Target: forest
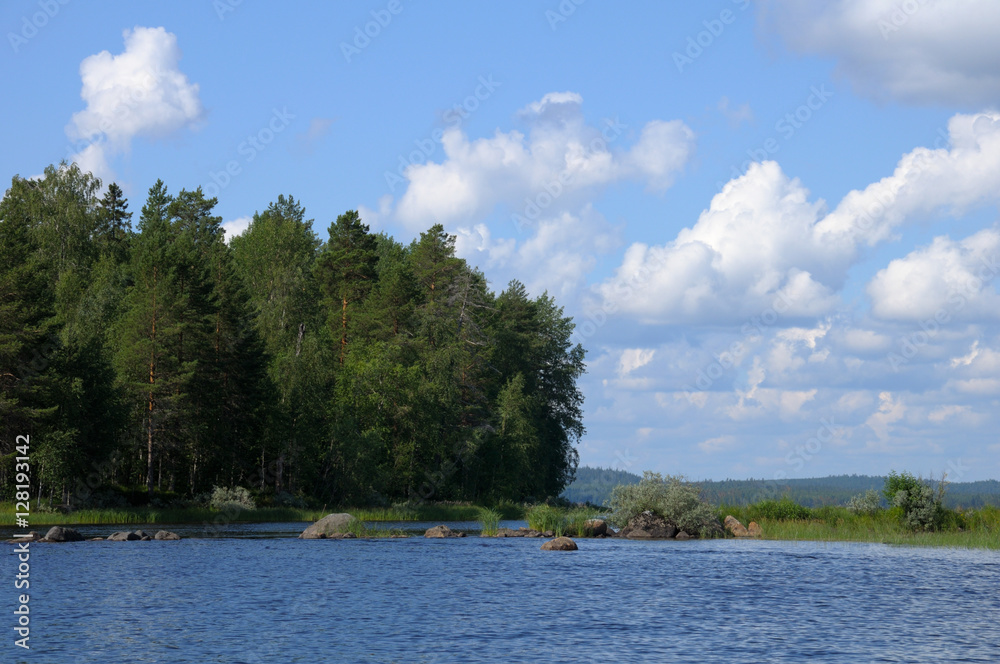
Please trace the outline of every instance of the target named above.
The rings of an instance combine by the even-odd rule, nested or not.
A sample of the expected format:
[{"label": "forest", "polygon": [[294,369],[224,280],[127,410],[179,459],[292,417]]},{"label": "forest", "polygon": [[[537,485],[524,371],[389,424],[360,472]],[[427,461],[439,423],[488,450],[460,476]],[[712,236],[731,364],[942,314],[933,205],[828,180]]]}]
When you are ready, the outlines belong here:
[{"label": "forest", "polygon": [[[818,508],[828,505],[847,505],[851,498],[868,490],[879,490],[884,486],[886,478],[882,476],[856,475],[841,475],[825,477],[775,480],[755,479],[736,480],[730,479],[716,481],[706,480],[696,482],[702,498],[712,504],[747,505],[766,500],[776,500],[786,496],[791,500],[805,507]],[[640,475],[622,470],[582,466],[577,469],[574,481],[567,486],[562,496],[570,502],[604,505],[610,498],[615,486],[636,484],[642,479]],[[972,482],[948,482],[944,505],[951,508],[979,508],[987,505],[1000,506],[1000,481],[987,480]],[[938,481],[931,478],[926,481],[933,488],[937,489]]]},{"label": "forest", "polygon": [[154,183],[137,215],[116,183],[107,186],[75,165],[49,166],[40,178],[14,177],[0,205],[0,487],[11,491],[15,436],[31,435],[32,491],[68,505],[101,488],[114,487],[147,500],[156,496],[195,496],[219,487],[245,487],[280,504],[308,499],[331,504],[383,504],[408,500],[535,501],[558,495],[572,479],[577,465],[576,444],[584,431],[578,379],[585,370],[583,348],[570,342],[574,323],[547,293],[533,298],[517,280],[495,294],[480,271],[455,255],[455,239],[437,224],[405,246],[384,233],[374,234],[354,210],[345,212],[329,225],[327,241],[321,241],[299,200],[283,195],[255,215],[247,231],[226,241],[214,198],[206,198],[201,188],[170,193],[162,180]]}]

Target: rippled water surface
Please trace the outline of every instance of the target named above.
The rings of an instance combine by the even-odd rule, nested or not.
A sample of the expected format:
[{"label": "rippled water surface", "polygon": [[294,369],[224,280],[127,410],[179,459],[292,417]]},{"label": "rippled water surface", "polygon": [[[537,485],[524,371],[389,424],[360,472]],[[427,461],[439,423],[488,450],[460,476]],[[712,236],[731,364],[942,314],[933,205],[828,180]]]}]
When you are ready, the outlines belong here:
[{"label": "rippled water surface", "polygon": [[579,552],[542,552],[539,539],[493,539],[297,540],[303,524],[263,524],[176,542],[91,542],[31,546],[31,655],[23,658],[8,638],[2,651],[24,662],[278,662],[845,662],[1000,662],[1000,553],[842,543],[830,544],[746,541],[642,542],[581,539]]}]

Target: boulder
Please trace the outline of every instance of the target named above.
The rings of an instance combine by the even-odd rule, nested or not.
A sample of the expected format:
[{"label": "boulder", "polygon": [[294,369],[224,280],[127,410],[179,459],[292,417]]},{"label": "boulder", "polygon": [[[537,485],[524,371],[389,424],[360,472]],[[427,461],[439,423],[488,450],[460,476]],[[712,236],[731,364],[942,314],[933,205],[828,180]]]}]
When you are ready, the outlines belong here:
[{"label": "boulder", "polygon": [[665,519],[647,510],[632,518],[618,535],[630,539],[666,539],[673,538],[678,530],[674,525],[667,523]]},{"label": "boulder", "polygon": [[503,528],[499,528],[496,537],[524,537],[525,535],[524,531],[520,530],[521,529],[516,530],[504,527]]},{"label": "boulder", "polygon": [[107,539],[107,541],[136,541],[142,539],[139,535],[133,532],[126,532],[122,531],[120,532],[116,532],[110,535]]},{"label": "boulder", "polygon": [[678,540],[684,541],[692,539],[691,535],[690,535],[684,531],[681,531],[676,534],[675,539]]},{"label": "boulder", "polygon": [[558,537],[546,542],[541,546],[541,550],[550,551],[573,551],[578,550],[576,543],[571,539],[567,537]]},{"label": "boulder", "polygon": [[299,538],[306,539],[318,539],[331,538],[332,535],[337,534],[344,533],[349,525],[355,519],[352,515],[345,513],[329,514],[307,528],[299,535]]},{"label": "boulder", "polygon": [[589,536],[595,537],[606,536],[608,533],[608,526],[606,521],[602,519],[590,519],[584,522],[584,532]]},{"label": "boulder", "polygon": [[453,531],[446,525],[439,525],[426,530],[424,536],[426,538],[443,538],[464,537],[465,533]]},{"label": "boulder", "polygon": [[178,534],[164,530],[160,530],[155,534],[154,539],[157,540],[180,540],[181,538]]},{"label": "boulder", "polygon": [[74,529],[60,526],[53,526],[47,533],[44,539],[49,542],[69,542],[84,541],[84,537],[79,532]]},{"label": "boulder", "polygon": [[747,530],[750,537],[759,538],[763,536],[762,529],[758,523],[753,521],[748,524]]},{"label": "boulder", "polygon": [[730,515],[727,515],[724,521],[724,526],[730,533],[736,537],[748,537],[749,534],[746,528],[734,517]]},{"label": "boulder", "polygon": [[89,538],[88,541],[102,541],[105,539],[101,537],[92,537],[94,538]]},{"label": "boulder", "polygon": [[140,540],[147,537],[153,537],[149,534],[142,530],[136,530],[134,535],[137,535]]}]

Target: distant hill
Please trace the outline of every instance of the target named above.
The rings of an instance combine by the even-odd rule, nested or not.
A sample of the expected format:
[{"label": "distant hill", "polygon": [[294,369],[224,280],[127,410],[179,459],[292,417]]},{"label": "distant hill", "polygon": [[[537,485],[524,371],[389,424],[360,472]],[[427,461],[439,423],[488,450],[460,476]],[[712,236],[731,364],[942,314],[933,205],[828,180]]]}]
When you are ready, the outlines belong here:
[{"label": "distant hill", "polygon": [[[771,481],[760,479],[709,481],[700,482],[703,498],[711,503],[741,505],[769,498],[777,499],[785,495],[804,506],[843,505],[853,496],[870,489],[881,490],[884,483],[884,476],[841,475],[828,477]],[[619,484],[637,484],[642,476],[626,471],[583,466],[578,468],[575,481],[564,490],[562,496],[573,502],[602,505],[609,500],[612,489]],[[950,507],[976,508],[987,504],[1000,506],[1000,480],[949,483],[944,503]],[[931,481],[932,486],[936,486],[937,481]]]}]

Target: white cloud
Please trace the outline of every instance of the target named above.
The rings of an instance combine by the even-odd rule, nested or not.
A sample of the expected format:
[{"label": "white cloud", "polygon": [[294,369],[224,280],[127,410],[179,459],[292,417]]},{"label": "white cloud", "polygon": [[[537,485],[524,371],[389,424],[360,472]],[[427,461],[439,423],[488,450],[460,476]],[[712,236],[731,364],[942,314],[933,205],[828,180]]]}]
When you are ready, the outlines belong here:
[{"label": "white cloud", "polygon": [[749,123],[753,121],[754,115],[749,103],[745,103],[735,108],[731,107],[731,102],[727,96],[723,96],[718,103],[717,108],[728,121],[732,128],[737,128],[745,122]]},{"label": "white cloud", "polygon": [[113,176],[108,163],[110,156],[128,151],[132,139],[138,136],[154,138],[162,137],[200,120],[203,111],[199,96],[199,86],[189,82],[187,76],[177,68],[181,55],[175,35],[162,28],[137,27],[123,32],[125,49],[120,55],[112,55],[107,51],[86,57],[80,65],[82,84],[81,96],[86,105],[84,109],[74,114],[66,130],[68,136],[77,142],[75,161],[104,178]]},{"label": "white cloud", "polygon": [[442,163],[412,164],[403,172],[409,184],[394,210],[397,220],[411,230],[422,230],[433,223],[475,222],[483,219],[499,205],[529,222],[567,210],[573,211],[594,198],[602,186],[624,179],[639,180],[657,191],[667,188],[689,159],[694,147],[694,134],[682,121],[649,121],[629,151],[620,146],[629,127],[611,119],[596,127],[585,124],[580,108],[582,97],[574,92],[550,93],[519,112],[530,128],[528,136],[516,130],[505,132],[498,129],[492,137],[470,140],[458,126],[446,129],[441,139],[445,154]]},{"label": "white cloud", "polygon": [[866,423],[881,441],[886,441],[889,437],[893,424],[902,419],[906,412],[906,407],[901,401],[894,398],[891,392],[884,391],[879,394],[879,405],[878,410],[867,418]]},{"label": "white cloud", "polygon": [[618,373],[620,377],[624,377],[633,371],[647,365],[653,360],[655,353],[655,349],[651,349],[635,348],[622,351],[619,363]]},{"label": "white cloud", "polygon": [[834,57],[838,72],[848,78],[858,91],[881,101],[894,100],[913,103],[971,107],[996,106],[1000,101],[1000,50],[996,46],[996,35],[1000,33],[1000,4],[992,0],[913,0],[907,3],[896,0],[762,0],[760,16],[764,29],[778,33],[794,52]]},{"label": "white cloud", "polygon": [[223,222],[222,226],[225,236],[225,242],[228,244],[232,239],[234,237],[241,234],[247,230],[253,219],[249,216],[244,216],[232,220]]},{"label": "white cloud", "polygon": [[753,163],[744,175],[727,183],[692,227],[681,230],[674,240],[660,247],[637,243],[630,246],[614,276],[596,288],[605,302],[646,322],[673,323],[721,321],[740,322],[771,309],[788,316],[817,316],[829,312],[840,302],[836,295],[863,246],[887,240],[901,224],[943,213],[957,215],[1000,199],[1000,114],[956,115],[949,122],[950,147],[935,149],[918,148],[903,156],[893,174],[865,188],[848,193],[828,215],[823,200],[813,202],[799,181],[786,176],[776,162]]},{"label": "white cloud", "polygon": [[738,442],[734,436],[730,435],[725,435],[717,437],[711,438],[698,443],[697,447],[704,452],[708,453],[712,453],[730,450],[739,446]]},{"label": "white cloud", "polygon": [[929,320],[938,316],[940,324],[958,317],[976,317],[995,318],[1000,312],[1000,298],[991,284],[1000,268],[1000,233],[995,229],[985,229],[960,241],[954,241],[945,236],[935,238],[931,244],[890,262],[888,266],[877,273],[866,289],[872,301],[872,313],[882,319],[899,320]]}]

